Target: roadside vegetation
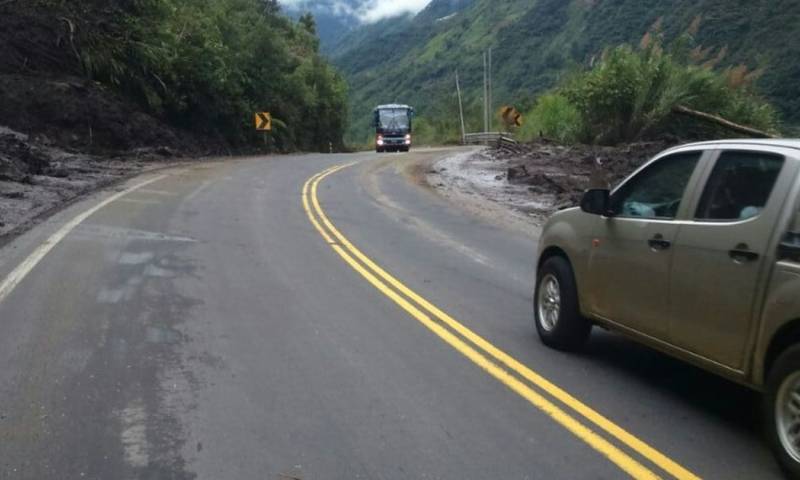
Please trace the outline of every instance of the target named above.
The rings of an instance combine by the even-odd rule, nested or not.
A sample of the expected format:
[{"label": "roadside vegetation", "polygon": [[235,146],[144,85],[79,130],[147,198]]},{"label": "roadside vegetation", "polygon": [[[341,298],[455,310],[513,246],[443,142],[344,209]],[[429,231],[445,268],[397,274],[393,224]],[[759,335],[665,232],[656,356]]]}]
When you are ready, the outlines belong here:
[{"label": "roadside vegetation", "polygon": [[[85,2],[71,2],[60,0],[32,0],[5,7],[31,25],[32,38],[12,38],[11,45],[24,45],[25,64],[18,68],[23,73],[44,66],[48,74],[68,74],[88,78],[112,89],[140,106],[142,110],[170,124],[225,144],[240,147],[264,145],[264,138],[253,130],[253,113],[260,111],[271,111],[275,120],[272,133],[266,143],[281,150],[328,150],[330,143],[340,149],[345,126],[347,89],[345,82],[321,56],[313,18],[306,16],[295,22],[281,14],[277,0],[216,0],[210,3],[190,0],[97,0]],[[59,45],[62,51],[46,52],[44,45]],[[46,60],[48,56],[59,57],[58,68]],[[47,30],[52,29],[52,39],[36,36]],[[20,37],[27,35],[17,23]]]},{"label": "roadside vegetation", "polygon": [[779,116],[775,108],[756,92],[755,82],[763,72],[741,65],[719,68],[727,50],[695,46],[693,38],[699,27],[699,18],[684,35],[665,47],[659,22],[644,36],[639,46],[622,45],[605,50],[589,68],[576,71],[566,77],[558,87],[539,98],[526,116],[528,122],[519,134],[528,141],[540,135],[566,143],[614,144],[652,139],[667,135],[684,139],[737,135],[731,129],[690,114],[700,112],[769,134],[779,134]]},{"label": "roadside vegetation", "polygon": [[[541,96],[565,84],[566,80],[589,65],[598,67],[604,48],[609,56],[618,45],[629,45],[632,52],[639,54],[641,37],[659,18],[663,18],[663,39],[653,35],[653,43],[661,42],[663,58],[651,58],[652,71],[658,63],[700,67],[713,59],[717,62],[711,70],[721,75],[731,68],[733,80],[744,71],[737,66],[746,64],[748,89],[757,90],[778,110],[783,132],[789,135],[794,125],[800,125],[800,64],[796,60],[800,54],[800,12],[795,1],[755,2],[732,2],[728,0],[568,0],[507,1],[473,0],[454,5],[448,0],[436,0],[416,18],[387,21],[354,31],[331,49],[332,59],[351,82],[351,119],[347,136],[362,143],[369,129],[369,113],[375,105],[395,100],[416,106],[419,115],[435,123],[439,114],[429,107],[444,98],[456,105],[454,72],[459,71],[469,130],[482,130],[482,53],[493,46],[494,109],[511,104],[527,115]],[[702,19],[690,42],[679,48],[674,43],[698,17]],[[720,115],[736,108],[731,101],[726,108],[718,103],[707,105],[695,104]],[[710,82],[700,72],[687,75],[683,79]],[[704,46],[695,54],[706,53],[704,61],[689,57],[696,45]],[[606,65],[630,57],[620,54]],[[720,91],[717,85],[702,88]]]},{"label": "roadside vegetation", "polygon": [[[723,67],[727,52],[726,48],[702,47],[695,40],[700,24],[699,16],[684,33],[668,44],[658,21],[635,47],[624,43],[607,49],[588,61],[585,67],[576,66],[564,76],[557,86],[530,101],[517,102],[532,105],[525,111],[523,127],[519,128],[504,126],[499,115],[495,112],[494,129],[516,130],[517,137],[525,142],[544,137],[566,145],[579,143],[610,145],[667,138],[688,140],[720,137],[781,134],[780,114],[767,99],[759,94],[757,82],[766,71],[762,69],[752,70],[743,64]],[[436,101],[429,103],[415,124],[417,141],[424,144],[457,143],[460,137],[456,95],[452,92],[440,91]],[[482,104],[474,97],[466,106],[467,131],[482,131]],[[700,112],[746,128],[740,132],[691,114]]]}]

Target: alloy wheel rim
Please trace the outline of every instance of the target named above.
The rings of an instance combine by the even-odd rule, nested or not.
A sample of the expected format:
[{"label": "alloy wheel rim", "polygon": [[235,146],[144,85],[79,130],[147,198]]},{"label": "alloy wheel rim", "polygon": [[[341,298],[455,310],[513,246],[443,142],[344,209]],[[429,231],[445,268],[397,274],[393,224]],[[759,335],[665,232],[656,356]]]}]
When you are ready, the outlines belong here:
[{"label": "alloy wheel rim", "polygon": [[778,434],[782,447],[792,458],[796,462],[800,463],[800,371],[791,374],[783,381],[777,395],[775,406],[775,418]]},{"label": "alloy wheel rim", "polygon": [[554,275],[550,274],[546,274],[541,280],[539,288],[537,306],[538,304],[538,317],[541,327],[546,331],[550,332],[555,328],[559,320],[561,307],[560,298],[560,285]]}]

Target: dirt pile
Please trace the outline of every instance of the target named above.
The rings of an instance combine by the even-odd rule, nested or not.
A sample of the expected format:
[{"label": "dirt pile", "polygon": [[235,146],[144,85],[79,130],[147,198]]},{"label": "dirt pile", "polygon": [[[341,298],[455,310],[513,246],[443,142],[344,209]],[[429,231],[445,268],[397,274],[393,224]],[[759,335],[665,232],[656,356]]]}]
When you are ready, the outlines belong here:
[{"label": "dirt pile", "polygon": [[669,147],[666,142],[654,142],[631,144],[620,147],[598,147],[581,145],[573,146],[564,146],[545,141],[517,146],[514,150],[504,149],[489,150],[481,153],[494,161],[508,166],[504,177],[510,184],[527,186],[529,194],[552,198],[550,211],[541,212],[547,214],[553,210],[577,205],[584,191],[591,186],[613,186],[659,152]]},{"label": "dirt pile", "polygon": [[32,140],[30,136],[0,126],[0,245],[5,236],[23,231],[51,212],[86,193],[152,167],[164,165],[164,158],[148,151],[141,151],[139,157],[131,155],[109,159],[85,154],[68,152],[57,147]]},{"label": "dirt pile", "polygon": [[142,112],[134,105],[93,81],[70,76],[63,76],[56,79],[17,74],[0,74],[0,125],[43,138],[48,142],[70,150],[95,153],[118,153],[144,147],[166,147],[180,152],[193,153],[209,149],[210,145],[202,145],[185,133],[171,128],[157,119]]},{"label": "dirt pile", "polygon": [[547,141],[540,141],[535,143],[518,145],[512,149],[486,149],[455,155],[437,162],[426,173],[426,182],[441,194],[477,213],[495,219],[505,218],[518,226],[540,226],[550,214],[557,210],[578,205],[584,191],[591,186],[613,186],[659,152],[671,146],[670,142],[637,143],[619,147],[565,146]]},{"label": "dirt pile", "polygon": [[50,160],[52,156],[44,152],[42,148],[31,144],[28,136],[0,126],[0,181],[19,182],[25,182],[33,175],[40,175],[50,168]]}]

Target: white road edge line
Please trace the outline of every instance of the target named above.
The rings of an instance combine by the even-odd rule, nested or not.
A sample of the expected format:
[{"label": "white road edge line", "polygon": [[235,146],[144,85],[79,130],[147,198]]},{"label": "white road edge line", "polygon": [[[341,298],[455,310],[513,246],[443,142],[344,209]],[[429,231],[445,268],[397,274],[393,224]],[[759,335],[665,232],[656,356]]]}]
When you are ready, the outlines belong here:
[{"label": "white road edge line", "polygon": [[63,226],[38,247],[7,276],[0,284],[0,302],[3,302],[5,299],[14,289],[35,267],[51,250],[77,226],[89,217],[104,207],[118,199],[138,189],[167,177],[167,175],[160,175],[130,187],[107,198],[98,204],[86,211],[78,215]]}]

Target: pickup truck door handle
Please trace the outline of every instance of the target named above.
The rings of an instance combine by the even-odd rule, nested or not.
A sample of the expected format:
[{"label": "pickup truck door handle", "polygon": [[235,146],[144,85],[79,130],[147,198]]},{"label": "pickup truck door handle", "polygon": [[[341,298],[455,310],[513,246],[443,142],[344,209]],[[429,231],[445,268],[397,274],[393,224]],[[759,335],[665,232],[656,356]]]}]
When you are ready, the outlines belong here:
[{"label": "pickup truck door handle", "polygon": [[735,262],[739,263],[743,263],[755,261],[759,258],[759,254],[750,250],[747,244],[739,244],[733,249],[729,251],[729,255]]},{"label": "pickup truck door handle", "polygon": [[661,251],[669,249],[671,246],[671,241],[665,240],[662,234],[656,234],[652,239],[648,240],[648,244],[653,251]]}]

